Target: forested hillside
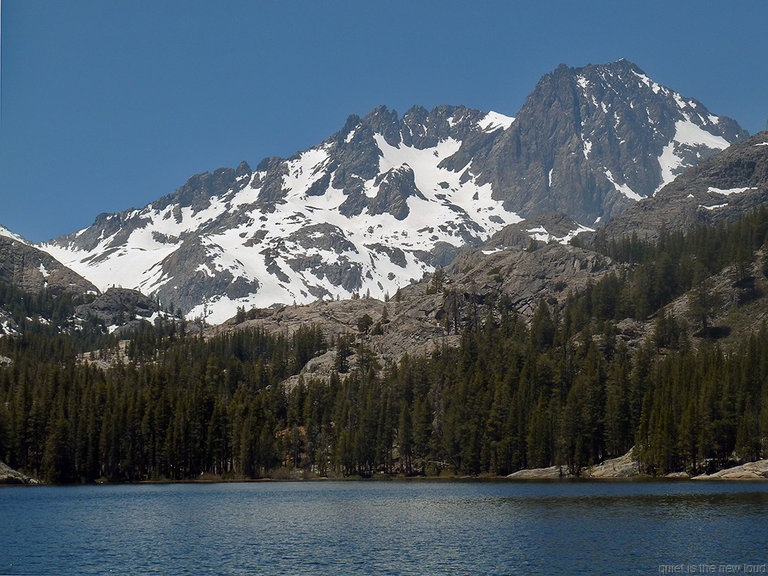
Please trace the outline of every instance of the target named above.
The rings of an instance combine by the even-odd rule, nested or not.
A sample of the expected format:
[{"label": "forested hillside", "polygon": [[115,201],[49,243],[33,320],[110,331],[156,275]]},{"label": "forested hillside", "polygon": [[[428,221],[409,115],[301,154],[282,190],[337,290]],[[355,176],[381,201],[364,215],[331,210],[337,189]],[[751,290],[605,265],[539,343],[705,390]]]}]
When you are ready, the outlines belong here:
[{"label": "forested hillside", "polygon": [[[758,321],[768,310],[765,258],[768,210],[762,209],[735,223],[664,234],[655,243],[632,237],[610,241],[598,235],[593,248],[621,264],[617,271],[569,297],[564,307],[541,299],[531,322],[518,315],[503,293],[466,309],[454,325],[462,330],[460,346],[384,363],[369,346],[367,329],[338,338],[328,338],[312,324],[290,335],[251,328],[213,336],[187,335],[180,321],[163,317],[134,331],[121,359],[105,370],[78,351],[118,345],[110,338],[85,348],[83,338],[42,328],[0,341],[0,461],[52,482],[126,481],[196,478],[205,473],[227,478],[249,478],[296,473],[324,475],[424,474],[503,475],[525,468],[561,465],[575,475],[586,466],[627,452],[633,445],[643,471],[657,475],[675,471],[712,471],[734,461],[768,457],[768,328]],[[328,379],[307,374],[291,381],[308,360],[328,350],[336,350],[335,370]],[[18,319],[58,305],[54,302],[18,304],[25,296],[7,288],[4,302],[26,307]],[[627,319],[646,329],[633,336],[622,329]]]}]

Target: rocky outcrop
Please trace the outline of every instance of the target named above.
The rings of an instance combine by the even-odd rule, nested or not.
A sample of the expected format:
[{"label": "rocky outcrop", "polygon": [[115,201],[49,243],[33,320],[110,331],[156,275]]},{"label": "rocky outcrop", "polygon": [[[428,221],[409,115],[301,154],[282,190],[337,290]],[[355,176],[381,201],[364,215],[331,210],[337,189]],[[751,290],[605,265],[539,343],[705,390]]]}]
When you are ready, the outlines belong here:
[{"label": "rocky outcrop", "polygon": [[[600,464],[583,469],[579,477],[590,479],[627,479],[643,476],[640,471],[638,462],[632,459],[632,450],[623,456],[607,460]],[[692,480],[713,481],[729,480],[734,481],[759,480],[768,480],[768,459],[747,463],[710,474],[695,475]],[[507,476],[507,478],[518,480],[552,480],[572,478],[565,467],[553,466],[548,468],[528,469],[521,470]],[[685,472],[673,472],[665,476],[665,478],[683,480],[692,478]]]},{"label": "rocky outcrop", "polygon": [[14,335],[18,333],[18,326],[11,313],[4,309],[0,308],[0,335]]},{"label": "rocky outcrop", "polygon": [[40,484],[39,480],[33,478],[25,475],[11,468],[4,463],[0,461],[0,484],[18,484],[27,485]]},{"label": "rocky outcrop", "polygon": [[91,302],[77,307],[75,311],[75,316],[83,320],[94,318],[108,327],[130,327],[140,320],[148,320],[155,314],[159,312],[159,308],[156,302],[137,291],[123,288],[110,288]]},{"label": "rocky outcrop", "polygon": [[506,295],[512,307],[525,316],[532,317],[539,300],[544,299],[564,303],[569,293],[578,291],[617,267],[610,259],[591,251],[574,246],[551,242],[547,244],[538,243],[529,250],[513,246],[508,248],[486,247],[464,251],[446,270],[449,280],[446,284],[446,288],[462,295],[465,300],[472,298],[477,304],[502,294]]},{"label": "rocky outcrop", "polygon": [[567,467],[561,466],[552,466],[552,467],[529,469],[523,469],[508,475],[507,478],[515,480],[531,480],[535,481],[540,480],[557,480],[570,478],[574,477],[567,471]]},{"label": "rocky outcrop", "polygon": [[[585,468],[580,473],[578,477],[588,479],[626,479],[641,476],[638,463],[632,456],[633,448],[628,453],[620,457],[606,460],[602,463]],[[554,480],[574,478],[565,466],[551,466],[551,467],[531,469],[523,469],[508,475],[507,478],[515,480]]]},{"label": "rocky outcrop", "polygon": [[705,474],[693,477],[693,480],[764,480],[768,479],[768,459],[747,463],[710,474]]},{"label": "rocky outcrop", "polygon": [[93,284],[62,264],[54,258],[45,252],[22,242],[5,236],[0,236],[0,281],[17,286],[28,292],[37,293],[46,288],[56,294],[67,291],[79,294],[90,292],[97,293],[97,289]]},{"label": "rocky outcrop", "polygon": [[[311,304],[253,311],[254,318],[240,323],[232,319],[219,326],[209,329],[209,334],[259,327],[274,333],[290,334],[309,324],[319,326],[328,342],[337,341],[340,336],[352,336],[361,341],[382,360],[399,361],[404,354],[424,354],[442,346],[456,346],[460,337],[453,331],[447,331],[441,314],[443,299],[442,294],[404,296],[401,301],[390,300],[386,302],[371,298],[362,298],[343,301],[317,301]],[[334,352],[321,361],[312,360],[304,370],[305,374],[329,373],[334,357]],[[360,332],[359,321],[367,314],[373,322],[366,332]],[[351,365],[355,365],[353,357]]]},{"label": "rocky outcrop", "polygon": [[640,475],[639,463],[633,458],[633,449],[626,454],[620,457],[609,459],[597,465],[589,467],[584,473],[584,477],[590,478],[601,479],[613,478],[613,479],[634,477]]}]

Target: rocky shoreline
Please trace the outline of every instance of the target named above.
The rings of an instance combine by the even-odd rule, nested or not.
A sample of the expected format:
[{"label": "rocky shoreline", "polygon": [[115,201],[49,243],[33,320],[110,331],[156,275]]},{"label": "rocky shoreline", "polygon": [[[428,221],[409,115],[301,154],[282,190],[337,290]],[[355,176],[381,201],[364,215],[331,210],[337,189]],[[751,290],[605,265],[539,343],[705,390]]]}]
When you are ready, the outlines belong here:
[{"label": "rocky shoreline", "polygon": [[747,463],[710,474],[704,474],[693,477],[694,480],[768,480],[768,459],[761,460]]},{"label": "rocky shoreline", "polygon": [[[687,472],[675,472],[656,478],[640,471],[638,462],[632,458],[632,450],[626,454],[583,469],[579,476],[570,473],[566,466],[554,466],[542,468],[520,470],[499,479],[505,479],[525,481],[548,481],[580,479],[585,480],[635,480],[654,479],[710,481],[761,481],[768,480],[768,459],[750,462],[709,474],[703,474],[692,477]],[[348,478],[327,478],[323,477],[309,478],[296,476],[254,479],[226,479],[218,477],[210,477],[177,481],[165,480],[137,482],[140,483],[203,483],[236,482],[352,480]],[[41,485],[40,481],[19,472],[0,462],[0,485]],[[461,481],[472,480],[472,477],[408,477],[393,476],[379,479],[394,480]],[[492,480],[495,478],[485,477],[476,480]]]},{"label": "rocky shoreline", "polygon": [[[578,477],[583,479],[621,479],[647,477],[640,473],[638,462],[632,458],[633,449],[624,455],[616,458],[606,460],[599,464],[584,469]],[[516,480],[549,480],[572,479],[577,477],[569,472],[566,466],[553,466],[552,467],[533,469],[526,469],[507,475],[506,478]]]},{"label": "rocky shoreline", "polygon": [[0,485],[5,484],[35,485],[40,484],[40,481],[34,478],[25,475],[11,468],[4,463],[0,461]]},{"label": "rocky shoreline", "polygon": [[[560,466],[532,469],[522,469],[505,477],[514,480],[557,480],[578,478],[587,480],[592,479],[649,479],[654,477],[641,472],[637,461],[632,458],[632,449],[626,454],[617,458],[607,460],[597,465],[591,466],[583,470],[579,476],[571,474],[566,467]],[[659,478],[664,479],[711,481],[753,481],[768,480],[768,459],[764,459],[721,470],[711,474],[703,474],[692,477],[686,472],[673,472]]]}]

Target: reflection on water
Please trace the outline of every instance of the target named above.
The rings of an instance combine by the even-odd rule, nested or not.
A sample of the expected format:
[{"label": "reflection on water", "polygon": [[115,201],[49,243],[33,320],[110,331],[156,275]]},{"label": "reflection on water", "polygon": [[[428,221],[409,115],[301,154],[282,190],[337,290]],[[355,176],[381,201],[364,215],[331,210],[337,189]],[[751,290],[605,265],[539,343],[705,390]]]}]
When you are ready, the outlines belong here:
[{"label": "reflection on water", "polygon": [[12,574],[304,574],[659,574],[659,566],[687,564],[759,564],[768,562],[768,484],[655,483],[558,483],[546,484],[394,482],[317,482],[189,485],[102,486],[55,488],[8,488],[0,490],[0,574]]}]

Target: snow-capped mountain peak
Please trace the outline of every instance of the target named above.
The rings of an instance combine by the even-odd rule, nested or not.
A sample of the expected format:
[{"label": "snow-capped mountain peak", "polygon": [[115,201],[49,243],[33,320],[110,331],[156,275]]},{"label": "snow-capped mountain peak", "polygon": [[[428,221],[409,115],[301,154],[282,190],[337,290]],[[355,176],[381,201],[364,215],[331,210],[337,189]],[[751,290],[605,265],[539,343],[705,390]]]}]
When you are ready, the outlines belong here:
[{"label": "snow-capped mountain peak", "polygon": [[415,107],[399,120],[397,114],[380,107],[321,144],[284,160],[272,159],[259,165],[257,171],[226,169],[194,177],[174,195],[140,209],[98,218],[97,225],[43,245],[44,249],[89,278],[103,291],[112,286],[133,287],[185,309],[192,316],[208,313],[212,322],[223,321],[240,307],[309,302],[318,298],[347,298],[361,291],[381,298],[447,262],[465,245],[481,242],[519,217],[493,198],[491,184],[481,184],[465,166],[456,167],[445,164],[459,152],[468,137],[495,138],[514,120],[498,113],[483,113],[459,107],[440,107],[430,112]]},{"label": "snow-capped mountain peak", "polygon": [[575,220],[574,230],[608,218],[653,192],[680,171],[745,135],[734,121],[712,115],[700,104],[655,83],[633,64],[623,61],[574,69],[563,66],[543,77],[516,117],[457,106],[413,107],[402,116],[381,106],[363,118],[352,114],[339,132],[323,142],[288,159],[267,158],[253,170],[246,164],[194,176],[174,193],[138,210],[99,216],[93,226],[40,246],[103,290],[111,286],[134,288],[181,308],[191,316],[206,315],[215,323],[235,314],[237,308],[308,302],[320,298],[347,298],[358,292],[381,297],[449,262],[463,247],[480,244],[509,224],[558,210]]}]

